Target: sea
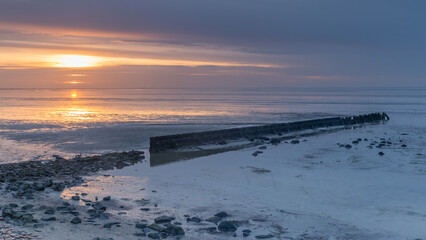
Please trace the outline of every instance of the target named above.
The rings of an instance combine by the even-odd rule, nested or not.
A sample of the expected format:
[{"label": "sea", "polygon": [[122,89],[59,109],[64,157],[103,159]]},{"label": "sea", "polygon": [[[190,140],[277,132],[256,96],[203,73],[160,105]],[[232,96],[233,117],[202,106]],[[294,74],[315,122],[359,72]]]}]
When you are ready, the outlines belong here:
[{"label": "sea", "polygon": [[414,125],[426,122],[426,88],[306,88],[210,89],[12,89],[0,88],[0,163],[52,159],[54,154],[69,157],[81,154],[86,155],[117,151],[136,150],[145,150],[149,148],[149,138],[153,136],[265,124],[286,122],[335,116],[345,116],[376,112],[385,112],[399,124]]}]

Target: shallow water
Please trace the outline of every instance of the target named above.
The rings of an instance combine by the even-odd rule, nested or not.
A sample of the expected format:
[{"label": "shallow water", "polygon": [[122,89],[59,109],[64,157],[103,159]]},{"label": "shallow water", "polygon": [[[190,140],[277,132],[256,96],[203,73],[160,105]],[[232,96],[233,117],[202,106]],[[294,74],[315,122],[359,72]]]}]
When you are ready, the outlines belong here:
[{"label": "shallow water", "polygon": [[383,111],[393,114],[409,114],[418,116],[426,114],[426,89],[345,89],[341,88],[325,89],[250,89],[242,90],[220,89],[0,89],[0,162],[6,162],[49,158],[53,153],[69,156],[80,153],[87,154],[114,151],[148,148],[149,137],[166,134],[216,129],[237,126],[290,121],[339,115],[347,115]]}]

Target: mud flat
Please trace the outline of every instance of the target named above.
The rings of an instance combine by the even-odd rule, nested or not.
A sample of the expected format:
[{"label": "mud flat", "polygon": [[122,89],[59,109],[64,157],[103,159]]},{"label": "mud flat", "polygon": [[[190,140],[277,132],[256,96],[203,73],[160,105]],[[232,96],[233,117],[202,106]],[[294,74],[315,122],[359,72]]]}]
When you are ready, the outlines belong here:
[{"label": "mud flat", "polygon": [[415,121],[408,116],[397,116],[385,124],[348,128],[321,134],[297,135],[279,142],[269,137],[255,139],[256,144],[240,149],[196,157],[186,161],[169,161],[152,165],[149,152],[135,151],[66,159],[57,156],[55,161],[18,163],[0,166],[2,223],[12,227],[13,231],[23,231],[29,233],[30,238],[51,239],[192,239],[362,239],[421,239],[426,236],[425,227],[426,205],[423,200],[425,195],[426,151],[426,126],[421,122]]}]

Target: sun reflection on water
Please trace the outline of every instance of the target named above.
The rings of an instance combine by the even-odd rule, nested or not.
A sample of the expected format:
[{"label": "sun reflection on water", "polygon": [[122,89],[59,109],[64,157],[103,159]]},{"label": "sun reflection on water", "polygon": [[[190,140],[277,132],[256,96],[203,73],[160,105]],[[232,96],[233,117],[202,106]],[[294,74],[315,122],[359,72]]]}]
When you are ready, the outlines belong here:
[{"label": "sun reflection on water", "polygon": [[77,98],[78,96],[78,95],[76,91],[72,91],[70,95],[72,99],[73,98]]},{"label": "sun reflection on water", "polygon": [[[181,101],[176,99],[181,97],[181,94],[174,95],[166,94],[161,94],[157,96],[157,92],[137,90],[137,93],[127,90],[124,95],[121,91],[111,90],[62,89],[60,90],[40,90],[29,92],[25,92],[25,96],[20,99],[22,107],[18,108],[9,108],[8,113],[0,116],[0,120],[5,119],[9,120],[22,119],[29,121],[47,123],[52,123],[66,128],[83,127],[88,127],[98,123],[134,122],[147,123],[163,123],[194,122],[198,123],[206,121],[212,122],[224,116],[231,117],[238,114],[240,111],[230,108],[228,104],[223,104],[219,107],[213,102],[207,101],[203,104],[191,97],[187,100]],[[13,101],[11,105],[15,104]]]}]

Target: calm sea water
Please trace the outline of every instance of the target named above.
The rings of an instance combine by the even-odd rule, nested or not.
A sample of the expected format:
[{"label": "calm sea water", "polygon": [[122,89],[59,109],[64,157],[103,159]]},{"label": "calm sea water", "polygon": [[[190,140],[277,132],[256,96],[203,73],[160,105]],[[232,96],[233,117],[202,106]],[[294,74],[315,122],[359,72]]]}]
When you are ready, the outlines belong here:
[{"label": "calm sea water", "polygon": [[312,118],[387,111],[390,115],[424,117],[426,113],[426,89],[346,89],[342,88],[324,89],[306,89],[251,89],[241,90],[219,89],[43,89],[0,89],[0,162],[6,162],[49,158],[52,154],[73,155],[79,153],[94,153],[147,148],[150,136],[201,130],[209,130],[236,126],[291,121]]}]

